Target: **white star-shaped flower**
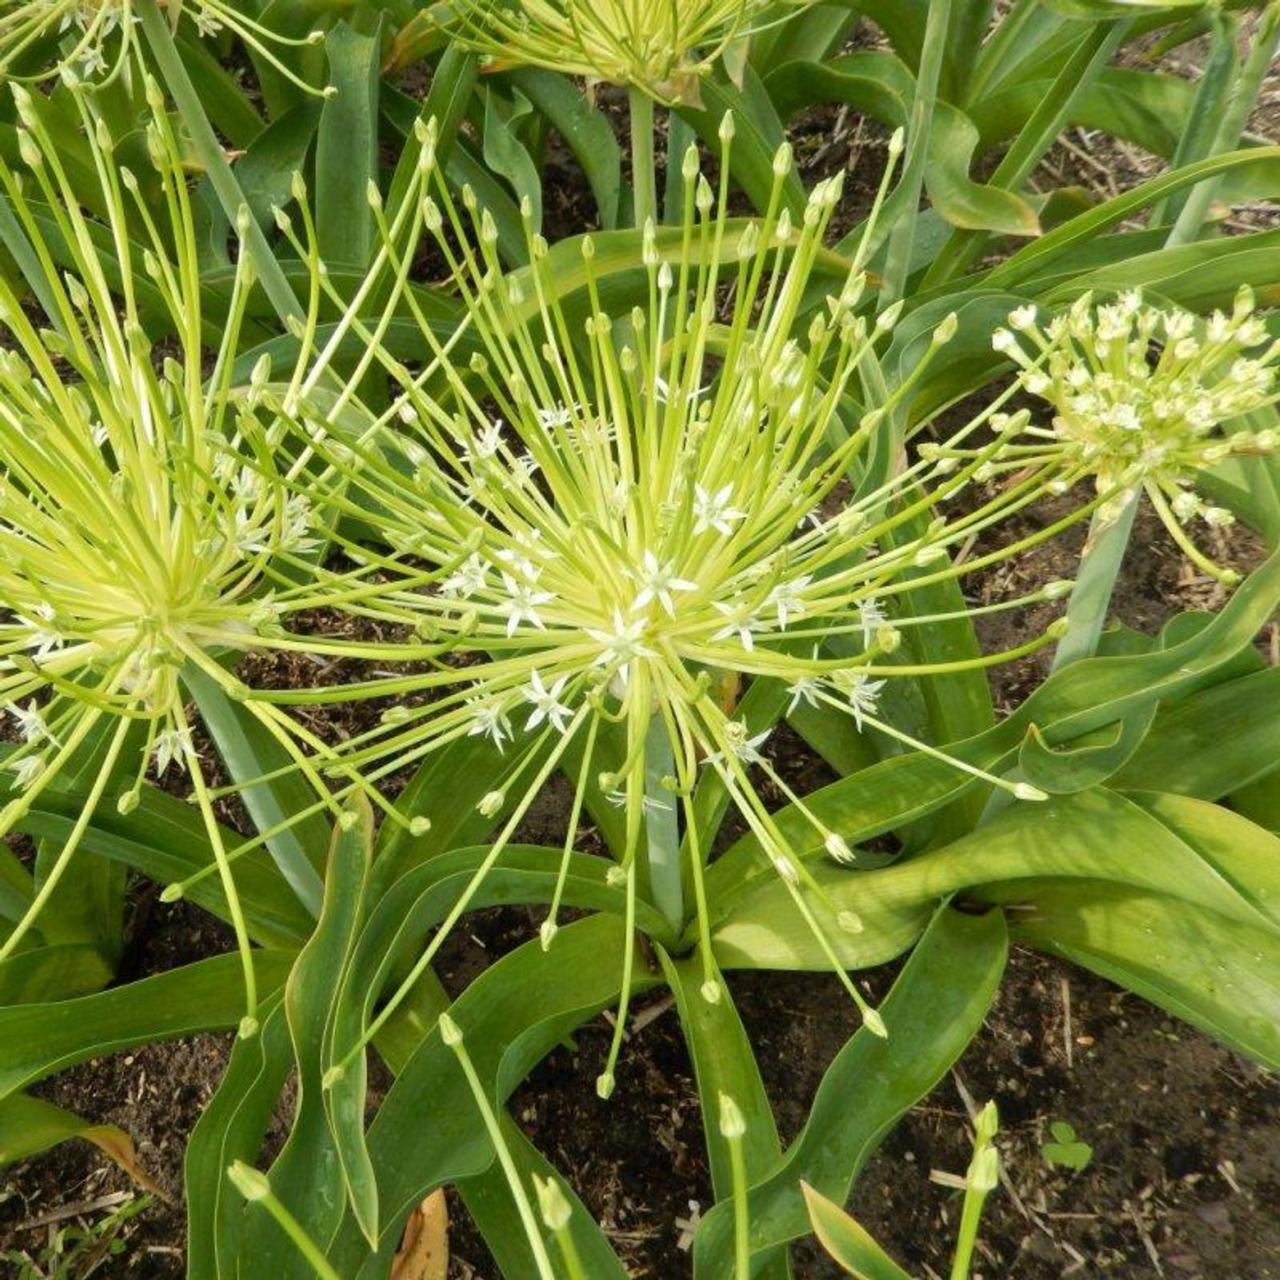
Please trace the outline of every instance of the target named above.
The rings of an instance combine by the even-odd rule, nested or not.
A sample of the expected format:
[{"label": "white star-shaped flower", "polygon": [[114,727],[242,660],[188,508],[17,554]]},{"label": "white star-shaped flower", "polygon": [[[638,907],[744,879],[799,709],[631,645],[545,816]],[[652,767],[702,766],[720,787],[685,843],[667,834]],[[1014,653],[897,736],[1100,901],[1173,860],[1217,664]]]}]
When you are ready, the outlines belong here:
[{"label": "white star-shaped flower", "polygon": [[777,623],[780,629],[785,630],[792,616],[802,614],[805,608],[803,594],[813,580],[812,575],[803,575],[791,580],[785,580],[777,584],[770,593],[766,603],[776,609]]},{"label": "white star-shaped flower", "polygon": [[863,716],[873,716],[878,708],[878,700],[886,680],[873,681],[861,672],[840,673],[839,686],[846,696],[859,731],[863,730]]},{"label": "white star-shaped flower", "polygon": [[762,625],[759,619],[751,615],[733,617],[738,611],[738,606],[713,601],[714,608],[727,617],[732,617],[731,621],[712,635],[711,640],[723,639],[736,635],[745,650],[749,652],[754,651],[754,637],[753,633],[762,629]]},{"label": "white star-shaped flower", "polygon": [[187,767],[187,753],[194,750],[190,730],[186,727],[174,727],[157,734],[154,744],[153,756],[157,773],[163,775],[171,763],[176,761],[184,771]]},{"label": "white star-shaped flower", "polygon": [[468,736],[488,736],[500,750],[505,742],[511,735],[510,725],[506,714],[501,706],[479,697],[466,699],[467,706],[473,709],[472,720],[468,730]]},{"label": "white star-shaped flower", "polygon": [[491,424],[483,428],[475,434],[471,443],[461,451],[461,460],[473,465],[489,460],[498,454],[502,444],[503,422],[495,419]]},{"label": "white star-shaped flower", "polygon": [[488,573],[491,567],[490,563],[478,553],[473,553],[442,582],[440,587],[441,593],[451,598],[468,599],[486,586]]},{"label": "white star-shaped flower", "polygon": [[26,790],[34,783],[44,770],[45,763],[41,755],[23,755],[15,757],[11,757],[5,762],[3,767],[14,774],[17,785],[20,790]]},{"label": "white star-shaped flower", "polygon": [[526,723],[526,730],[532,730],[545,720],[561,734],[565,733],[573,713],[571,708],[559,700],[569,677],[563,676],[548,689],[543,683],[540,673],[534,670],[530,682],[522,691],[525,698],[534,708]]},{"label": "white star-shaped flower", "polygon": [[614,609],[613,630],[586,629],[588,635],[602,645],[602,652],[596,660],[596,666],[607,666],[618,665],[618,673],[624,685],[628,677],[631,663],[638,658],[652,658],[657,656],[657,652],[643,643],[648,621],[643,618],[625,619],[620,610]]},{"label": "white star-shaped flower", "polygon": [[656,599],[668,616],[674,616],[675,610],[673,592],[689,592],[697,589],[697,583],[677,576],[673,562],[661,562],[652,550],[647,550],[643,553],[641,570],[635,575],[641,586],[631,606],[635,610],[640,610]]},{"label": "white star-shaped flower", "polygon": [[869,647],[872,643],[877,628],[886,622],[886,616],[882,604],[874,597],[869,597],[858,604],[859,618],[865,647]]},{"label": "white star-shaped flower", "polygon": [[731,535],[735,523],[746,518],[747,513],[731,505],[732,485],[725,485],[713,494],[701,485],[696,483],[693,507],[695,535],[713,529],[723,535]]},{"label": "white star-shaped flower", "polygon": [[538,611],[540,606],[553,602],[556,598],[554,593],[538,590],[534,582],[521,582],[504,572],[502,578],[507,597],[497,608],[507,617],[507,637],[513,637],[522,623],[527,622],[541,631],[547,629]]},{"label": "white star-shaped flower", "polygon": [[13,702],[5,703],[5,710],[16,720],[24,741],[29,744],[47,740],[57,744],[57,740],[50,730],[44,718],[43,713],[34,700],[30,700],[25,708]]}]

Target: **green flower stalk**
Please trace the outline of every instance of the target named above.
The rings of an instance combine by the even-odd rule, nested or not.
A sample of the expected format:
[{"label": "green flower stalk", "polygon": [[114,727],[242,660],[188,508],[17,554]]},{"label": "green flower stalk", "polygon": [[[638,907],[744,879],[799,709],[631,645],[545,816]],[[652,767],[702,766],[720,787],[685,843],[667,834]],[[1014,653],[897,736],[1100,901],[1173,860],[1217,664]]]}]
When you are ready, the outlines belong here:
[{"label": "green flower stalk", "polygon": [[1280,431],[1230,430],[1231,422],[1279,400],[1280,346],[1254,312],[1253,292],[1243,286],[1229,315],[1218,311],[1201,324],[1186,310],[1164,311],[1144,303],[1136,290],[1100,307],[1086,294],[1042,328],[1034,307],[1019,308],[1009,316],[1010,328],[995,331],[993,345],[1021,367],[1020,385],[1053,404],[1052,426],[1026,428],[1027,443],[1012,453],[1022,464],[1039,465],[1055,458],[1066,468],[1060,486],[1089,476],[1104,499],[1098,515],[1100,526],[1118,517],[1138,492],[1145,492],[1181,549],[1200,569],[1229,584],[1239,576],[1213,563],[1193,542],[1184,527],[1196,519],[1216,528],[1233,522],[1231,511],[1205,502],[1196,488],[1198,473],[1232,457],[1273,452],[1280,444]]},{"label": "green flower stalk", "polygon": [[460,0],[452,6],[454,31],[467,45],[498,61],[538,66],[594,81],[639,88],[662,102],[697,101],[699,81],[730,42],[750,32],[771,5],[766,0],[582,0]]},{"label": "green flower stalk", "polygon": [[[931,751],[876,713],[885,680],[1002,661],[1007,654],[932,668],[895,657],[903,629],[932,619],[900,614],[906,592],[980,569],[1056,532],[1053,528],[959,564],[949,554],[1030,502],[1062,469],[1052,458],[945,519],[938,506],[970,489],[1026,424],[991,407],[955,433],[953,445],[982,441],[964,464],[920,459],[873,479],[866,467],[909,383],[883,397],[874,348],[892,328],[893,312],[874,318],[861,253],[843,260],[822,248],[841,180],[818,186],[798,227],[781,205],[791,152],[777,153],[773,197],[762,219],[729,218],[727,178],[714,193],[690,148],[683,225],[659,235],[650,223],[643,236],[644,304],[618,318],[605,312],[590,237],[580,242],[589,318],[574,322],[560,301],[547,244],[526,225],[531,267],[503,275],[492,221],[467,192],[460,212],[437,171],[429,130],[416,181],[391,227],[375,202],[383,238],[380,266],[361,294],[390,274],[384,318],[365,327],[350,308],[343,326],[381,359],[400,394],[358,438],[316,415],[308,441],[345,489],[345,502],[426,575],[421,587],[387,591],[377,603],[383,620],[413,624],[443,655],[435,670],[348,687],[347,696],[429,695],[343,747],[343,759],[373,781],[469,736],[484,736],[506,753],[507,767],[480,808],[504,819],[489,855],[417,963],[428,965],[554,769],[565,766],[579,782],[564,848],[567,862],[584,804],[608,799],[625,812],[625,848],[611,874],[633,913],[641,882],[677,930],[696,917],[709,1001],[720,997],[701,876],[710,851],[698,830],[694,793],[701,776],[716,775],[873,1027],[880,1021],[839,964],[811,909],[824,891],[782,834],[759,788],[766,781],[806,816],[833,859],[852,861],[846,841],[811,811],[769,760],[765,739],[722,700],[725,677],[781,681],[798,703],[833,709],[912,747]],[[425,362],[413,371],[381,351],[377,334],[396,308],[417,306],[404,285],[424,227],[446,257],[469,317],[444,343],[420,315]],[[955,766],[1026,799],[1043,796],[956,761]],[[282,217],[304,261],[315,255],[308,216],[305,239]],[[956,330],[954,318],[940,328],[920,370]],[[547,946],[555,936],[559,893],[542,931]],[[1019,653],[1051,643],[1056,631],[1031,638]],[[394,995],[368,1033],[371,1037],[399,1003]],[[857,915],[844,911],[841,927],[860,930]],[[804,305],[820,286],[827,294],[812,311]],[[307,378],[324,376],[327,348]],[[599,1088],[612,1088],[612,1059]]]},{"label": "green flower stalk", "polygon": [[[136,0],[0,0],[0,78],[43,80],[68,72],[100,86],[116,80],[140,51],[139,18]],[[260,24],[234,4],[218,0],[168,0],[169,20],[175,27],[185,14],[197,35],[208,38],[226,30],[247,45],[299,88],[314,93],[278,56],[272,47],[302,47],[322,41],[324,32],[316,31],[301,39],[285,37]],[[35,57],[47,47],[54,53],[48,62]],[[39,64],[29,71],[24,64],[29,57]]]},{"label": "green flower stalk", "polygon": [[[0,162],[0,182],[42,272],[50,330],[39,329],[7,281],[0,277],[0,318],[13,344],[0,353],[0,692],[23,741],[5,760],[11,795],[0,814],[0,835],[19,827],[40,796],[79,762],[92,758],[95,772],[74,827],[26,911],[0,943],[0,960],[20,947],[65,872],[100,802],[110,791],[122,813],[133,809],[148,770],[187,769],[205,820],[244,960],[248,1002],[245,1030],[254,1027],[254,980],[247,932],[193,738],[183,672],[200,671],[233,698],[245,700],[248,692],[222,661],[253,648],[358,654],[358,647],[288,634],[283,624],[298,609],[341,606],[358,585],[338,577],[315,578],[310,564],[323,532],[308,494],[276,468],[277,450],[294,428],[263,406],[271,364],[260,360],[246,386],[238,384],[235,369],[254,270],[241,253],[220,335],[208,363],[193,214],[177,142],[164,110],[157,110],[145,135],[155,171],[139,176],[116,164],[111,136],[84,94],[73,94],[110,215],[105,226],[91,226],[77,205],[59,155],[23,87],[15,85],[23,174]],[[249,701],[244,704],[317,788],[316,810],[343,811],[312,763],[323,745],[278,708]],[[145,228],[143,243],[129,239],[129,225]]]}]

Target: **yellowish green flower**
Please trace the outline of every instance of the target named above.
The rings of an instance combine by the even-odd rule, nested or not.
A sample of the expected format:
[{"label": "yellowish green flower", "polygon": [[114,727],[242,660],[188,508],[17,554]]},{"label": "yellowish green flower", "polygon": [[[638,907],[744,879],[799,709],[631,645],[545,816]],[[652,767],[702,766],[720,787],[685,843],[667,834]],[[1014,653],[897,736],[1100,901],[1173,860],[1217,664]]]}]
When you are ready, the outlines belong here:
[{"label": "yellowish green flower", "polygon": [[1279,400],[1280,341],[1271,340],[1248,287],[1239,290],[1232,313],[1216,312],[1202,323],[1186,310],[1162,310],[1144,303],[1139,292],[1127,293],[1112,303],[1095,306],[1087,294],[1042,327],[1032,306],[1011,313],[1008,329],[996,330],[993,346],[1021,366],[1020,383],[1027,391],[1048,401],[1055,410],[1051,427],[1028,427],[1021,454],[1028,465],[1058,458],[1068,471],[1061,483],[1090,476],[1104,499],[1100,517],[1116,516],[1138,491],[1145,491],[1173,536],[1196,563],[1217,577],[1233,580],[1236,575],[1213,564],[1192,544],[1183,526],[1196,518],[1216,527],[1231,523],[1231,511],[1205,502],[1196,488],[1199,473],[1235,456],[1268,453],[1280,446],[1280,431],[1237,425],[1239,419]]},{"label": "yellowish green flower", "polygon": [[662,101],[696,101],[697,84],[726,46],[758,25],[769,3],[765,0],[586,0],[460,0],[453,5],[456,32],[471,46],[497,60],[539,66],[595,81],[641,88]]},{"label": "yellowish green flower", "polygon": [[[254,271],[242,252],[217,336],[203,314],[191,198],[169,118],[158,110],[146,131],[154,171],[144,177],[118,165],[111,136],[84,94],[73,94],[110,215],[105,225],[91,225],[78,206],[65,170],[26,89],[15,85],[22,173],[0,161],[0,184],[30,245],[48,329],[41,327],[5,277],[0,277],[0,318],[11,342],[0,354],[0,695],[21,740],[4,761],[10,798],[0,814],[0,835],[16,828],[44,792],[91,756],[95,765],[79,817],[23,918],[0,941],[0,960],[20,947],[68,867],[99,804],[109,798],[128,812],[149,769],[188,771],[206,822],[246,963],[251,1028],[254,1000],[247,934],[194,743],[183,672],[200,671],[235,699],[248,694],[223,660],[256,647],[348,653],[352,646],[289,635],[284,624],[298,609],[341,605],[359,587],[341,578],[312,579],[310,560],[324,533],[308,492],[277,467],[278,449],[292,427],[263,403],[271,364],[264,358],[247,379],[235,371]],[[252,713],[317,786],[316,808],[343,812],[309,761],[321,744],[277,708],[247,702]],[[64,249],[72,263],[65,271],[52,266]]]},{"label": "yellowish green flower", "polygon": [[[701,933],[707,999],[720,996],[701,885],[707,854],[693,797],[700,776],[713,772],[820,938],[810,903],[823,892],[780,829],[760,789],[763,781],[798,808],[833,858],[851,858],[847,843],[808,808],[768,757],[768,728],[749,724],[724,691],[742,679],[776,681],[804,700],[925,751],[877,711],[883,681],[935,671],[900,660],[903,629],[932,622],[901,608],[906,592],[980,569],[1055,530],[958,562],[951,555],[1028,503],[1061,471],[1056,459],[1028,469],[1015,482],[972,496],[963,514],[943,516],[942,505],[970,490],[1026,422],[986,410],[951,438],[975,450],[963,465],[894,456],[888,418],[911,387],[884,394],[875,347],[887,340],[897,308],[877,317],[861,254],[842,260],[822,247],[842,187],[838,178],[816,188],[798,227],[781,205],[790,152],[777,153],[773,197],[763,218],[731,219],[726,178],[714,193],[690,148],[683,224],[643,233],[644,303],[617,317],[606,312],[595,270],[595,241],[584,238],[578,265],[560,255],[559,270],[581,270],[589,302],[585,324],[564,310],[548,246],[525,220],[531,267],[506,275],[498,264],[494,221],[466,194],[471,224],[449,199],[428,136],[416,181],[391,226],[378,206],[388,309],[416,303],[403,287],[425,229],[445,256],[469,316],[444,343],[424,322],[422,367],[379,356],[400,389],[391,406],[359,435],[332,429],[329,414],[314,414],[307,441],[346,488],[346,501],[428,579],[379,598],[380,617],[409,624],[453,660],[430,671],[348,688],[347,695],[430,694],[344,746],[343,758],[373,781],[467,736],[488,736],[508,762],[481,811],[505,816],[488,857],[419,961],[428,965],[553,771],[575,757],[578,787],[564,848],[568,859],[590,783],[625,810],[625,847],[612,874],[634,904],[641,861],[659,907],[678,929],[685,924],[681,861],[686,859]],[[375,352],[380,323],[359,324],[350,310],[345,323]],[[955,765],[1028,799],[1042,796],[959,763]],[[940,328],[919,372],[955,331],[954,318]],[[880,1022],[822,942],[872,1026]],[[876,450],[889,450],[894,462],[877,476],[868,469]],[[1052,642],[1053,632],[1030,637],[1022,652]],[[320,354],[306,382],[322,378],[328,357]],[[299,256],[314,257],[308,221]],[[620,757],[600,745],[621,732]],[[856,914],[842,913],[842,927],[860,929]],[[542,933],[554,939],[556,902]]]}]

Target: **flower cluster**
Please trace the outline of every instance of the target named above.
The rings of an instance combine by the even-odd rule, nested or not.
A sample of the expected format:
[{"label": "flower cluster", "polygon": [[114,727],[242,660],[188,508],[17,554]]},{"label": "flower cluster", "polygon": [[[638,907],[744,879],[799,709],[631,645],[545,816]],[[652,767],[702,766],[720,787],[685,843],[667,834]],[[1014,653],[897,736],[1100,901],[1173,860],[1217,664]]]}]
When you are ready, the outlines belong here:
[{"label": "flower cluster", "polygon": [[[124,70],[137,48],[140,18],[137,0],[0,0],[0,77],[44,79],[60,73],[101,84],[115,80]],[[262,25],[237,5],[223,0],[184,0],[176,12],[188,19],[198,37],[213,37],[225,30],[250,46],[290,81],[307,92],[314,92],[279,57],[272,47],[311,45],[323,39],[323,32],[314,32],[300,40],[286,37]]]},{"label": "flower cluster", "polygon": [[1116,515],[1139,489],[1144,489],[1179,542],[1186,541],[1180,525],[1198,516],[1213,526],[1231,522],[1231,512],[1205,503],[1195,488],[1197,473],[1236,455],[1273,451],[1280,443],[1280,432],[1231,425],[1253,411],[1276,402],[1280,341],[1270,341],[1266,325],[1255,315],[1251,290],[1241,288],[1231,313],[1216,312],[1203,322],[1185,310],[1164,311],[1144,303],[1139,292],[1127,293],[1114,302],[1095,306],[1087,294],[1041,328],[1034,307],[1019,308],[1009,316],[1010,328],[995,331],[993,346],[1021,366],[1020,385],[1051,403],[1055,411],[1051,428],[1028,428],[1027,458],[1061,457],[1075,475],[1092,477],[1104,500],[1102,518]]},{"label": "flower cluster", "polygon": [[[5,757],[9,797],[0,817],[0,835],[14,829],[48,787],[89,760],[92,779],[80,818],[26,914],[0,946],[0,960],[19,947],[63,873],[109,787],[121,811],[133,808],[148,769],[186,768],[203,809],[243,948],[249,947],[193,741],[183,674],[198,670],[236,699],[248,694],[220,658],[259,645],[330,652],[322,641],[289,636],[281,623],[291,612],[320,605],[342,606],[345,589],[310,572],[321,532],[310,492],[279,463],[288,423],[263,407],[271,361],[242,362],[238,351],[253,277],[249,255],[241,253],[212,365],[206,365],[208,329],[202,312],[195,226],[177,139],[163,110],[156,109],[146,139],[154,170],[141,175],[116,165],[111,137],[84,94],[72,94],[109,207],[105,228],[88,223],[26,88],[14,85],[25,174],[0,161],[0,186],[41,261],[55,261],[54,242],[69,250],[73,266],[34,283],[50,329],[40,330],[6,279],[0,277],[0,317],[12,345],[0,353],[0,694],[20,741]],[[245,704],[320,787],[316,807],[341,808],[309,763],[320,744],[279,708]],[[37,200],[55,224],[47,233],[34,213]]]},{"label": "flower cluster", "polygon": [[763,0],[614,0],[521,0],[513,5],[501,0],[464,0],[452,6],[458,35],[478,50],[500,60],[533,65],[612,84],[636,86],[663,101],[697,101],[698,81],[728,42],[749,31],[768,6]]},{"label": "flower cluster", "polygon": [[[445,343],[424,323],[427,363],[414,371],[384,356],[401,394],[359,437],[316,418],[307,439],[381,538],[422,569],[422,585],[384,592],[378,607],[460,660],[393,682],[395,691],[430,693],[430,701],[396,710],[379,729],[349,742],[347,759],[374,778],[469,735],[484,735],[510,755],[502,782],[484,802],[485,813],[509,815],[477,885],[553,769],[574,760],[579,789],[565,856],[583,803],[609,798],[626,810],[626,847],[614,877],[633,892],[640,857],[664,909],[681,925],[679,814],[697,902],[704,858],[692,799],[700,774],[713,770],[804,912],[821,887],[784,837],[758,787],[761,776],[799,808],[833,857],[850,859],[849,847],[796,796],[764,751],[767,732],[747,724],[722,689],[744,679],[781,682],[792,702],[830,708],[920,748],[876,714],[883,680],[929,672],[902,659],[903,629],[930,619],[897,615],[903,593],[992,562],[1011,548],[956,565],[948,553],[1028,501],[1059,469],[1052,462],[1020,483],[977,495],[965,513],[943,518],[938,506],[967,488],[1024,424],[1014,417],[993,433],[990,410],[960,429],[952,443],[979,442],[963,467],[922,461],[875,469],[873,456],[891,457],[893,398],[875,390],[875,347],[893,327],[892,311],[876,319],[860,254],[844,260],[823,250],[824,233],[841,194],[839,178],[817,186],[798,227],[781,205],[791,153],[778,152],[774,197],[764,218],[735,220],[701,173],[695,148],[686,155],[687,202],[682,226],[642,233],[647,303],[617,318],[603,308],[588,237],[575,260],[549,248],[525,220],[531,266],[507,275],[498,265],[493,221],[472,202],[469,234],[435,168],[430,137],[418,173],[424,190],[402,204],[396,227],[384,227],[383,261],[401,287],[424,227],[449,261],[469,318]],[[581,271],[585,313],[566,310],[552,272]],[[707,998],[720,991],[704,932]],[[930,355],[955,331],[952,319],[935,336]],[[555,907],[542,935],[555,936]],[[294,237],[304,260],[313,248]]]}]

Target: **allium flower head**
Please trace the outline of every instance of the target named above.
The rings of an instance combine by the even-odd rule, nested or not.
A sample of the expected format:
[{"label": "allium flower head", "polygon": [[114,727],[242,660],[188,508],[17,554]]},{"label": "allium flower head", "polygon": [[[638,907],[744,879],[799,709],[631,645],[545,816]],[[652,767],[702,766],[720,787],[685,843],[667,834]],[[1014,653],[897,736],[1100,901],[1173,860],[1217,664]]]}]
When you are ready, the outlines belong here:
[{"label": "allium flower head", "polygon": [[[385,266],[394,273],[415,258],[420,223],[437,237],[469,316],[448,342],[422,327],[431,358],[416,373],[387,358],[401,395],[358,441],[315,422],[311,439],[391,545],[430,569],[431,583],[390,595],[380,603],[464,662],[396,680],[397,690],[430,690],[434,699],[351,744],[351,761],[374,771],[398,768],[466,735],[487,734],[507,758],[509,816],[485,866],[491,865],[552,769],[576,754],[580,804],[589,779],[626,809],[626,846],[615,874],[634,891],[637,859],[679,858],[679,848],[653,853],[655,815],[681,813],[695,878],[705,859],[690,797],[701,773],[713,770],[775,866],[793,866],[796,901],[820,890],[804,862],[792,854],[757,786],[764,776],[812,820],[821,846],[842,847],[771,765],[767,730],[748,726],[720,692],[729,678],[778,680],[856,723],[897,734],[875,714],[882,678],[923,672],[894,662],[901,635],[888,622],[905,590],[962,573],[946,552],[1025,501],[1026,487],[1000,489],[948,523],[936,510],[994,462],[1017,421],[992,434],[986,413],[958,433],[981,441],[962,467],[922,460],[872,481],[866,469],[893,402],[874,399],[875,342],[885,338],[893,316],[875,319],[862,264],[828,254],[822,240],[840,193],[839,179],[817,187],[797,228],[780,206],[790,153],[778,154],[774,198],[763,219],[734,220],[699,172],[696,150],[687,155],[688,194],[683,226],[642,237],[646,304],[614,317],[603,308],[591,238],[580,242],[588,313],[574,320],[559,300],[548,244],[528,230],[530,268],[504,275],[496,257],[493,221],[475,206],[469,230],[437,177],[429,137],[419,178],[425,189],[384,234]],[[621,755],[600,745],[621,732]],[[831,638],[851,642],[833,653],[822,648]]]},{"label": "allium flower head", "polygon": [[1179,525],[1197,516],[1215,525],[1230,522],[1230,512],[1206,505],[1195,490],[1197,473],[1236,455],[1268,452],[1280,445],[1278,432],[1228,428],[1243,415],[1276,402],[1280,347],[1254,312],[1252,292],[1242,287],[1230,314],[1216,312],[1203,323],[1186,310],[1165,311],[1145,304],[1136,291],[1096,307],[1088,294],[1041,327],[1032,308],[1019,309],[1010,315],[1010,328],[996,331],[993,345],[1022,367],[1021,386],[1052,404],[1055,412],[1051,429],[1028,428],[1027,436],[1044,443],[1028,453],[1045,457],[1055,453],[1077,475],[1090,476],[1106,498],[1102,514],[1119,512],[1139,488],[1145,490],[1180,543],[1186,539]]},{"label": "allium flower head", "polygon": [[456,28],[462,39],[496,59],[543,67],[595,81],[639,87],[663,101],[697,101],[697,82],[728,42],[752,29],[768,6],[765,0],[585,0],[461,0],[453,6]]},{"label": "allium flower head", "polygon": [[[260,361],[247,381],[235,368],[253,276],[249,255],[242,252],[213,353],[202,313],[195,226],[177,143],[163,110],[147,126],[153,172],[139,176],[116,164],[112,139],[83,94],[73,94],[110,215],[105,226],[90,224],[78,206],[60,159],[24,88],[15,85],[24,173],[0,161],[0,183],[39,263],[69,253],[71,268],[31,280],[51,328],[39,329],[5,277],[0,279],[0,320],[12,341],[0,356],[0,694],[23,740],[5,761],[10,798],[0,815],[0,835],[17,826],[41,794],[94,750],[99,767],[79,819],[27,914],[0,946],[0,960],[21,943],[64,870],[117,771],[126,789],[114,798],[123,812],[132,808],[149,767],[190,772],[216,851],[222,852],[185,709],[184,671],[194,669],[238,699],[247,693],[218,657],[261,645],[311,649],[312,642],[286,635],[281,622],[294,610],[343,600],[307,581],[318,528],[308,493],[274,462],[286,425],[261,402],[270,362]],[[316,743],[274,707],[251,711],[307,772]],[[225,858],[219,857],[227,896],[246,952],[248,948]],[[36,200],[55,226],[48,234],[36,218]]]}]

